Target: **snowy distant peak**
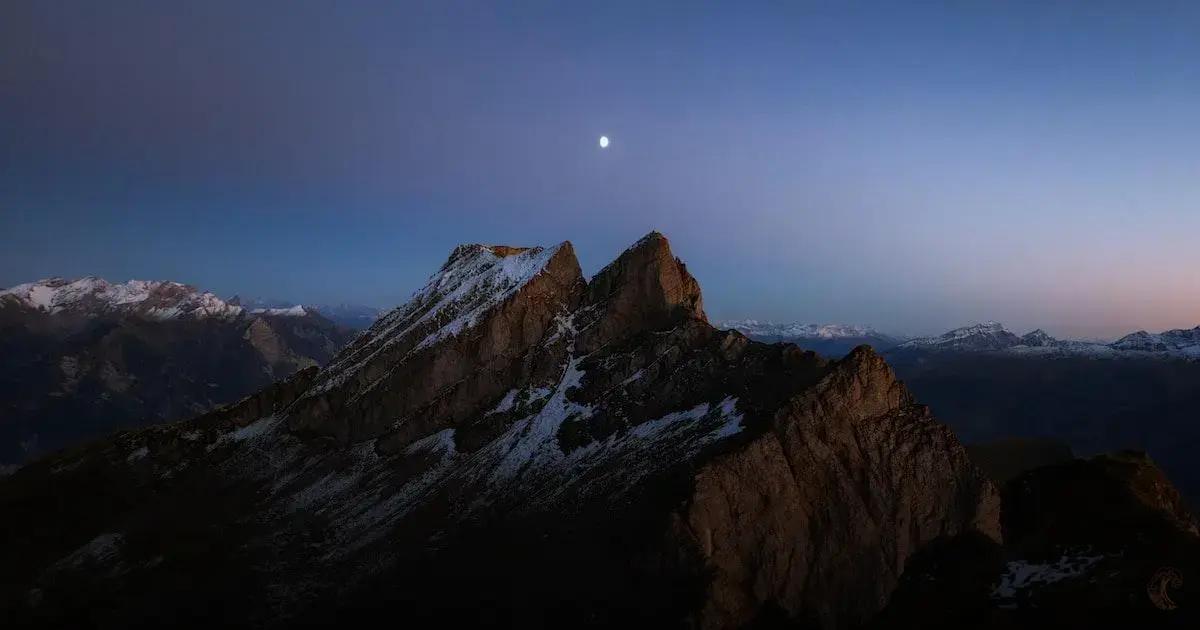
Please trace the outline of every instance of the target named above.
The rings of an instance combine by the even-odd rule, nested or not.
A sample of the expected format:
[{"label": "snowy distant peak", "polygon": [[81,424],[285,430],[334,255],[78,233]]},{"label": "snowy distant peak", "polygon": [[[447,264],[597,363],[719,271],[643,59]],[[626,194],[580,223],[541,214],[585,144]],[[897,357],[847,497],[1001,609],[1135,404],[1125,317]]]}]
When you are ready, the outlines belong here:
[{"label": "snowy distant peak", "polygon": [[988,334],[993,335],[1006,333],[1010,332],[999,322],[995,321],[988,321],[981,323],[973,324],[950,331],[947,335],[952,335],[958,337],[964,337],[977,334]]},{"label": "snowy distant peak", "polygon": [[370,326],[381,314],[381,309],[365,305],[349,303],[328,304],[312,303],[303,303],[304,314],[299,312],[298,303],[291,301],[255,298],[240,298],[236,296],[225,301],[230,304],[243,306],[250,314],[271,314],[285,316],[300,316],[317,314],[338,324],[356,330],[362,330]]},{"label": "snowy distant peak", "polygon": [[717,322],[719,328],[737,330],[750,337],[808,338],[829,339],[844,339],[874,337],[883,338],[887,336],[870,327],[844,324],[808,324],[795,322],[791,323],[781,323],[748,319]]},{"label": "snowy distant peak", "polygon": [[1200,326],[1192,329],[1174,329],[1155,334],[1143,330],[1125,336],[1109,345],[1115,349],[1131,351],[1179,353],[1200,357]]},{"label": "snowy distant peak", "polygon": [[1058,343],[1058,340],[1054,338],[1041,329],[1036,329],[1021,337],[1021,345],[1032,347],[1045,347],[1052,346]]},{"label": "snowy distant peak", "polygon": [[242,307],[224,301],[209,292],[202,292],[191,286],[175,282],[134,280],[123,283],[111,283],[101,278],[90,276],[75,280],[70,280],[56,277],[16,286],[0,292],[0,303],[9,303],[48,313],[61,313],[65,312],[89,315],[116,313],[134,314],[153,319],[171,319],[179,317],[236,317],[242,314]]},{"label": "snowy distant peak", "polygon": [[1006,329],[999,322],[989,321],[955,329],[938,336],[914,339],[898,346],[903,349],[920,349],[938,351],[1000,350],[1021,344],[1021,339]]},{"label": "snowy distant peak", "polygon": [[250,311],[253,314],[261,314],[277,316],[292,317],[302,317],[308,315],[308,312],[303,305],[293,305],[295,306],[280,308],[257,308]]},{"label": "snowy distant peak", "polygon": [[900,345],[895,349],[935,352],[949,351],[960,352],[993,352],[1028,356],[1110,358],[1169,358],[1200,359],[1200,328],[1171,330],[1155,334],[1143,330],[1127,335],[1111,343],[1056,339],[1039,328],[1018,338],[994,321],[956,329],[939,336],[915,339]]}]

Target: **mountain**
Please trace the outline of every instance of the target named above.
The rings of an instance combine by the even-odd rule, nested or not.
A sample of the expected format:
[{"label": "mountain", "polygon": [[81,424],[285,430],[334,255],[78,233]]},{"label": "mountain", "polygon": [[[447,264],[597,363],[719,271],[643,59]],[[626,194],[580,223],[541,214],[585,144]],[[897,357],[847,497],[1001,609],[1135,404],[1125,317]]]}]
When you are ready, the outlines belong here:
[{"label": "mountain", "polygon": [[304,307],[254,311],[181,283],[142,281],[112,283],[90,276],[75,281],[55,278],[17,286],[0,293],[0,464],[14,465],[32,456],[121,429],[185,418],[242,397],[300,369],[326,362],[353,334]]},{"label": "mountain", "polygon": [[699,285],[660,234],[651,232],[586,281],[569,242],[547,248],[461,245],[409,302],[385,314],[322,368],[308,367],[227,407],[184,421],[125,432],[33,462],[0,480],[0,613],[15,627],[104,626],[243,627],[358,626],[385,620],[407,627],[951,628],[1070,627],[1118,622],[1124,627],[1195,626],[1200,591],[1182,578],[1200,570],[1200,536],[1183,498],[1153,461],[1138,452],[1079,459],[1052,442],[1012,441],[977,450],[990,472],[979,470],[954,434],[917,401],[879,354],[864,346],[834,361],[789,344],[765,344],[708,324]]},{"label": "mountain", "polygon": [[718,628],[790,622],[826,628],[860,626],[885,606],[909,558],[938,538],[970,533],[999,540],[999,496],[951,432],[917,404],[881,358],[867,347],[832,362],[788,344],[764,344],[708,324],[698,284],[659,233],[650,233],[586,282],[570,242],[546,248],[461,245],[410,301],[386,314],[321,369],[309,368],[234,405],[188,421],[127,432],[28,465],[0,481],[0,609],[15,624],[238,626],[357,625],[385,616],[407,627],[483,626],[626,627],[631,623]]},{"label": "mountain", "polygon": [[859,345],[870,345],[878,352],[894,347],[902,342],[901,338],[881,333],[868,327],[839,324],[822,324],[776,323],[747,319],[745,320],[729,320],[714,323],[719,328],[736,330],[754,340],[770,343],[781,342],[793,343],[826,356],[837,357],[844,356]]}]

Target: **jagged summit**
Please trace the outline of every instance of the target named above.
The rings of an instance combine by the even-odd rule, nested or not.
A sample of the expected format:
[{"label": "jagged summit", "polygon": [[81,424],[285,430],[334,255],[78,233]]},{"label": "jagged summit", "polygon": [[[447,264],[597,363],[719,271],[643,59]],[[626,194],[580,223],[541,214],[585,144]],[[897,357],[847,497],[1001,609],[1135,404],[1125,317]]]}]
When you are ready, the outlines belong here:
[{"label": "jagged summit", "polygon": [[592,277],[587,286],[586,302],[593,320],[585,324],[589,327],[581,341],[585,351],[593,350],[620,338],[647,329],[663,328],[683,319],[693,319],[707,322],[699,284],[688,272],[685,264],[673,255],[668,239],[659,232],[650,232]]}]

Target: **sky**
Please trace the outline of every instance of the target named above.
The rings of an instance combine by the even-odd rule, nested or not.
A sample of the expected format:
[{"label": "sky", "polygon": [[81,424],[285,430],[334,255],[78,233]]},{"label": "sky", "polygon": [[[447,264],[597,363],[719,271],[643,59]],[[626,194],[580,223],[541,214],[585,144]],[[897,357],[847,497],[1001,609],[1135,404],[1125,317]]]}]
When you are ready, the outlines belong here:
[{"label": "sky", "polygon": [[0,4],[0,287],[51,276],[180,280],[220,293],[307,302],[402,303],[463,241],[531,245],[573,241],[585,273],[593,273],[648,230],[661,230],[701,283],[709,317],[868,324],[895,333],[926,334],[977,321],[999,320],[1018,333],[1040,326],[1059,336],[1098,337],[1200,325],[1200,9],[1195,2],[886,2],[688,3],[602,2],[166,2],[10,0]]}]

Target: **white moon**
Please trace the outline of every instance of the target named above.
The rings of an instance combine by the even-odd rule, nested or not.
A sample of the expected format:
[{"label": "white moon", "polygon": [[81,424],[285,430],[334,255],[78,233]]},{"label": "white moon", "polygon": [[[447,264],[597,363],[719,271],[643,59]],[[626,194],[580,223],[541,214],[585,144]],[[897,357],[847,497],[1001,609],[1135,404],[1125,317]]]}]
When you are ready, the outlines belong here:
[{"label": "white moon", "polygon": [[599,139],[599,145],[601,149],[609,147],[609,140],[607,136],[601,136]]}]

